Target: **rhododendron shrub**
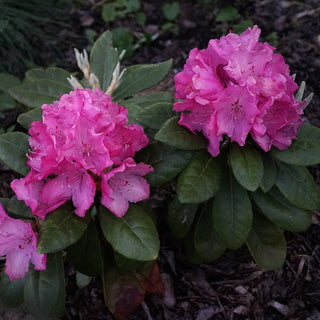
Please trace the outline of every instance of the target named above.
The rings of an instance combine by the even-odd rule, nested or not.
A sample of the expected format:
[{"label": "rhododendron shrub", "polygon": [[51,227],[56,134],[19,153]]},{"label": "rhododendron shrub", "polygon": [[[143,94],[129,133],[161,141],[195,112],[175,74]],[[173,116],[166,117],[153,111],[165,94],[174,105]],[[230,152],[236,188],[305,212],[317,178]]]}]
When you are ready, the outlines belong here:
[{"label": "rhododendron shrub", "polygon": [[[149,107],[161,101],[172,108],[172,97],[166,93],[132,96],[151,87],[163,79],[171,68],[171,60],[156,64],[130,66],[120,72],[120,62],[122,55],[112,45],[111,32],[107,31],[98,38],[90,53],[75,51],[78,65],[84,76],[81,81],[61,68],[35,69],[29,70],[24,81],[18,86],[10,89],[10,94],[27,108],[27,112],[20,114],[17,121],[29,134],[16,131],[0,135],[0,159],[10,168],[19,174],[11,183],[15,196],[10,199],[2,198],[2,202],[10,218],[0,206],[0,256],[7,261],[0,266],[9,276],[0,273],[0,301],[10,306],[16,306],[23,302],[30,313],[39,319],[57,318],[64,312],[65,300],[64,263],[66,259],[76,272],[76,279],[84,279],[88,285],[92,276],[102,276],[106,304],[117,319],[129,315],[143,300],[147,292],[160,293],[163,288],[156,260],[159,250],[159,238],[156,228],[153,210],[147,202],[140,203],[149,198],[150,186],[145,176],[154,172],[152,166],[136,159],[136,153],[146,147],[150,140],[141,125],[136,123],[134,108],[142,110],[145,105]],[[127,298],[128,292],[134,295],[131,302]],[[20,297],[16,302],[10,298],[15,296]]]},{"label": "rhododendron shrub", "polygon": [[312,95],[303,99],[305,84],[297,85],[280,53],[275,53],[275,48],[265,42],[259,41],[260,29],[255,26],[238,35],[231,32],[219,39],[211,39],[206,49],[192,49],[182,71],[175,75],[176,90],[173,111],[177,113],[166,119],[155,135],[155,142],[142,151],[141,159],[155,166],[150,182],[157,184],[176,180],[176,194],[169,206],[168,223],[175,236],[182,241],[187,255],[194,263],[210,262],[218,258],[228,249],[236,249],[246,244],[258,265],[265,270],[280,268],[285,261],[286,247],[283,230],[295,232],[306,230],[311,223],[311,213],[320,207],[318,186],[305,166],[320,163],[320,129],[308,124],[303,124],[303,110],[311,100]]}]

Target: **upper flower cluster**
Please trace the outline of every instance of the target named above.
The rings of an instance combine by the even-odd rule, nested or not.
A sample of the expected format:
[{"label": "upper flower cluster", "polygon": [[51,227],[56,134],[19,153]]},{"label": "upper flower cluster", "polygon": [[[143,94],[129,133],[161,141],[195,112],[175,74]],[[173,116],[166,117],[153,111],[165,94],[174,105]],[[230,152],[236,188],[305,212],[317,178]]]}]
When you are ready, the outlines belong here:
[{"label": "upper flower cluster", "polygon": [[210,40],[207,49],[200,50],[192,49],[183,71],[175,75],[176,93],[177,101],[174,106],[174,110],[182,111],[179,123],[193,132],[202,131],[204,135],[209,141],[208,150],[215,157],[219,152],[220,143],[224,134],[243,146],[249,133],[264,151],[269,151],[272,145],[282,150],[290,146],[292,140],[296,138],[296,134],[302,123],[302,103],[296,101],[293,94],[298,87],[293,78],[289,73],[289,69],[281,55],[273,52],[275,49],[267,43],[258,42],[260,31],[256,25],[239,35],[231,33],[219,39]]},{"label": "upper flower cluster", "polygon": [[133,158],[135,152],[146,146],[149,140],[140,126],[133,124],[127,124],[127,109],[112,102],[111,97],[100,90],[78,89],[62,96],[54,105],[42,105],[43,121],[32,122],[29,132],[30,136],[29,141],[31,147],[27,163],[31,170],[25,178],[14,180],[11,185],[19,200],[24,200],[35,215],[44,218],[47,213],[51,212],[71,198],[75,207],[75,213],[83,217],[92,204],[98,186],[102,194],[101,203],[118,216],[123,216],[128,208],[128,201],[133,202],[141,201],[149,196],[149,185],[142,176],[152,171],[152,167],[143,163],[136,164]]}]

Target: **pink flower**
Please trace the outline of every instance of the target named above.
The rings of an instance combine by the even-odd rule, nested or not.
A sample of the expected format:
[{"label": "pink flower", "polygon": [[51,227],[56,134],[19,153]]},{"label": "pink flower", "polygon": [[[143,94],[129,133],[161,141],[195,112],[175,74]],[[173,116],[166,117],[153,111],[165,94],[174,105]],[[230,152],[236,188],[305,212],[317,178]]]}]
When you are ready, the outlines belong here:
[{"label": "pink flower", "polygon": [[21,221],[21,220],[10,218],[5,212],[1,204],[0,205],[0,256],[6,256],[6,269],[5,271],[8,275],[11,281],[18,279],[22,279],[29,269],[29,260],[34,264],[34,270],[45,270],[46,266],[46,254],[37,254],[37,239],[36,235],[32,229],[30,223]]},{"label": "pink flower", "polygon": [[[31,150],[28,155],[28,164],[31,170],[25,178],[14,180],[11,185],[19,200],[24,200],[31,209],[33,214],[44,219],[46,215],[71,199],[75,208],[75,212],[78,216],[83,217],[94,201],[96,190],[96,184],[105,176],[105,172],[113,172],[124,168],[124,163],[129,165],[136,151],[140,150],[148,144],[149,140],[140,126],[133,124],[128,125],[127,109],[112,102],[111,97],[99,89],[94,92],[89,89],[78,89],[63,96],[52,105],[43,105],[43,120],[32,123],[29,133],[31,137],[29,139]],[[145,180],[140,177],[145,183],[145,191],[149,188]],[[140,188],[140,184],[136,184],[136,188]],[[149,192],[144,192],[146,198]],[[139,164],[137,168],[144,166]],[[140,193],[140,189],[136,192]]]},{"label": "pink flower", "polygon": [[296,134],[302,123],[301,116],[301,108],[303,104],[296,101],[293,95],[298,87],[289,73],[289,68],[285,63],[282,56],[273,52],[275,48],[266,43],[259,42],[260,29],[254,25],[253,29],[249,28],[243,33],[239,35],[231,33],[220,39],[210,40],[208,47],[204,50],[192,49],[182,72],[178,73],[175,77],[177,101],[174,105],[174,110],[181,112],[179,124],[184,126],[194,133],[202,132],[209,141],[208,150],[214,156],[219,154],[220,144],[224,135],[244,146],[249,133],[264,151],[269,151],[272,145],[280,149],[287,148],[296,137]]},{"label": "pink flower", "polygon": [[154,170],[152,167],[143,163],[136,164],[132,158],[128,158],[118,167],[113,169],[107,173],[102,175],[101,187],[102,191],[102,196],[101,203],[119,217],[122,217],[128,209],[129,202],[137,202],[145,199],[149,197],[149,186],[146,180],[141,177]]}]

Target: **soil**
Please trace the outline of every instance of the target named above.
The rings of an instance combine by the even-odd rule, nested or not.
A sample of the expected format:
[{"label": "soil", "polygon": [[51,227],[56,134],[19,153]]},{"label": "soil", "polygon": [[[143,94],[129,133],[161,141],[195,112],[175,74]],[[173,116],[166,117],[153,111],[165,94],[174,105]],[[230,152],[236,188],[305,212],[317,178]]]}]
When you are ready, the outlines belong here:
[{"label": "soil", "polygon": [[[193,265],[188,262],[180,246],[171,236],[165,221],[165,210],[158,208],[161,240],[162,245],[158,261],[165,289],[164,295],[148,295],[145,301],[128,319],[132,320],[157,319],[176,320],[216,320],[247,319],[268,320],[277,319],[298,320],[302,319],[315,320],[320,319],[320,271],[320,231],[319,214],[314,212],[313,223],[308,232],[297,234],[286,233],[288,248],[286,262],[281,270],[264,272],[255,265],[246,247],[236,251],[229,251],[212,264]],[[176,34],[162,30],[161,26],[165,21],[161,9],[164,1],[142,2],[142,10],[148,16],[144,26],[137,25],[133,14],[108,24],[101,20],[98,4],[89,0],[69,15],[74,29],[64,29],[59,32],[59,37],[64,37],[61,50],[63,58],[50,56],[49,52],[43,53],[48,57],[47,61],[55,61],[58,66],[74,70],[75,61],[73,55],[72,48],[76,47],[80,49],[90,46],[83,31],[88,28],[95,30],[98,35],[108,28],[127,27],[135,34],[159,34],[158,38],[150,43],[142,45],[129,60],[124,61],[125,65],[140,63],[156,63],[173,57],[173,71],[160,88],[174,91],[173,75],[181,70],[190,50],[195,47],[201,49],[206,47],[209,40],[213,38],[219,38],[245,19],[250,19],[262,29],[262,40],[268,41],[274,40],[278,52],[282,53],[299,83],[303,80],[307,83],[307,93],[314,92],[314,98],[305,112],[306,120],[320,127],[319,95],[320,45],[320,13],[319,0],[292,1],[266,0],[260,1],[246,0],[230,2],[239,12],[241,16],[230,22],[215,22],[214,18],[221,7],[228,6],[228,1],[180,1],[180,15],[174,23]],[[68,268],[68,297],[66,313],[61,320],[86,319],[114,319],[104,305],[100,278],[93,279],[90,285],[80,290],[75,287],[75,275],[72,269]],[[10,192],[9,183],[15,176],[3,167],[0,173],[0,188],[1,196],[7,196]],[[26,319],[23,311],[8,312],[0,308],[0,319]],[[315,167],[312,172],[320,184],[319,168]]]}]

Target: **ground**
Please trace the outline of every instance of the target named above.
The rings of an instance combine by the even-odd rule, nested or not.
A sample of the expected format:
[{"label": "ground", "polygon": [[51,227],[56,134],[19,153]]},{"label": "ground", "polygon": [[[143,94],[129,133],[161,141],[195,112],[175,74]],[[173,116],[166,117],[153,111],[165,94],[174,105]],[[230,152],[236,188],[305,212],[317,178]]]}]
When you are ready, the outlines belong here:
[{"label": "ground", "polygon": [[[288,249],[286,262],[281,270],[266,272],[261,271],[255,264],[246,248],[235,251],[229,251],[217,261],[211,264],[193,265],[188,263],[180,246],[172,237],[165,222],[165,208],[158,208],[161,239],[162,246],[158,260],[165,288],[165,295],[149,295],[144,303],[130,316],[129,320],[138,320],[165,319],[169,320],[250,319],[264,320],[280,319],[297,320],[302,319],[315,320],[320,319],[319,299],[320,295],[320,226],[318,214],[314,213],[313,224],[307,232],[298,234],[286,233]],[[161,8],[164,1],[143,3],[143,10],[147,15],[147,21],[142,27],[137,24],[132,16],[107,24],[102,22],[98,8],[93,11],[94,3],[89,1],[71,14],[74,30],[62,29],[59,36],[69,39],[69,43],[63,42],[63,54],[66,59],[58,59],[57,65],[69,68],[75,62],[71,48],[76,47],[80,49],[89,45],[83,30],[89,27],[99,33],[108,28],[123,26],[130,28],[135,33],[148,32],[152,34],[159,33],[159,38],[137,50],[130,60],[124,62],[128,65],[138,63],[155,63],[173,57],[173,70],[169,77],[160,87],[173,91],[174,87],[172,78],[175,73],[181,70],[191,48],[205,48],[210,39],[220,37],[234,27],[228,22],[215,22],[214,18],[221,6],[227,6],[226,1],[213,1],[205,6],[201,1],[180,1],[180,14],[175,23],[177,34],[162,30],[159,21],[164,23]],[[243,0],[234,3],[242,18],[231,24],[239,23],[244,18],[250,19],[262,29],[262,40],[275,42],[278,52],[282,53],[299,83],[303,80],[307,82],[307,93],[314,92],[314,99],[305,112],[307,121],[320,126],[319,91],[318,85],[320,65],[320,17],[319,0],[307,0],[303,2],[270,0],[258,1]],[[95,278],[89,286],[81,290],[76,289],[73,270],[68,267],[68,297],[66,313],[61,320],[82,319],[112,319],[111,315],[104,306],[100,278]],[[1,197],[10,193],[9,183],[14,177],[10,171],[2,167],[0,189]],[[13,319],[13,313],[9,314],[0,309],[0,319]],[[316,167],[311,170],[319,184],[320,180],[319,169]],[[44,53],[51,59],[50,53]]]}]

